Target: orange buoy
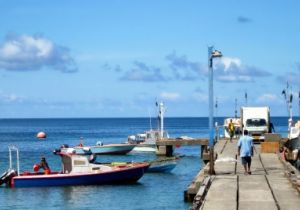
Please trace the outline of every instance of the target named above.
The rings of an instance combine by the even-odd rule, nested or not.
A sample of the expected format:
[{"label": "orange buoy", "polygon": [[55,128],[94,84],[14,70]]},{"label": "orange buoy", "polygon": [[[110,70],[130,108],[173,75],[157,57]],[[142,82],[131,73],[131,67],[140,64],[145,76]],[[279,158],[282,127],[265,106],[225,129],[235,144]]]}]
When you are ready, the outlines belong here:
[{"label": "orange buoy", "polygon": [[46,133],[44,132],[40,132],[36,134],[38,135],[36,137],[40,139],[42,139],[46,138]]}]

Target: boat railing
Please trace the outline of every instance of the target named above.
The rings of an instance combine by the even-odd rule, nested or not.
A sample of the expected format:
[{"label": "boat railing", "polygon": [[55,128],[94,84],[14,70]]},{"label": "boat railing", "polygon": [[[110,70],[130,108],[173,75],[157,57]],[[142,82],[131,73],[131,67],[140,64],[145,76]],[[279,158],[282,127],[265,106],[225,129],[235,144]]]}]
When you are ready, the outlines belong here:
[{"label": "boat railing", "polygon": [[9,169],[12,170],[13,168],[13,164],[12,153],[14,152],[16,153],[16,157],[17,171],[18,176],[20,173],[19,158],[19,151],[17,147],[13,145],[8,147],[9,149]]}]

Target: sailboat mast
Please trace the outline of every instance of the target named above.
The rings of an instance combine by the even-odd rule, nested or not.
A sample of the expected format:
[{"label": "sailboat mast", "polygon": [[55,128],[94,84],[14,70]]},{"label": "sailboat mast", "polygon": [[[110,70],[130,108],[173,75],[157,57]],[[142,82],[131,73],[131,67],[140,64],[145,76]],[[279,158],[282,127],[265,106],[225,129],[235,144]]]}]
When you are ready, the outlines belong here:
[{"label": "sailboat mast", "polygon": [[237,99],[235,97],[235,118],[237,118]]},{"label": "sailboat mast", "polygon": [[151,120],[151,114],[149,109],[148,108],[149,120],[150,126],[150,130],[152,130],[152,120],[151,122],[152,118]]},{"label": "sailboat mast", "polygon": [[298,120],[300,117],[300,90],[298,93],[298,110],[299,108],[298,113]]},{"label": "sailboat mast", "polygon": [[287,85],[286,89],[283,90],[282,93],[284,96],[286,101],[288,114],[288,128],[289,132],[290,132],[292,124],[292,102],[293,98],[292,91],[290,91],[289,83],[287,81]]}]

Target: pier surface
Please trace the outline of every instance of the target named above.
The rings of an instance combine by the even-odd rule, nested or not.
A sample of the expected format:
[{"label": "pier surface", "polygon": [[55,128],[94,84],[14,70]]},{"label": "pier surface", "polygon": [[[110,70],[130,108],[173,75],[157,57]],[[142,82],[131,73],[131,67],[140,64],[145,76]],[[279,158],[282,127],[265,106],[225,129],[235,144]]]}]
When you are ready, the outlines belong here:
[{"label": "pier surface", "polygon": [[[208,167],[207,165],[201,170],[187,190],[187,193],[195,193],[194,201],[191,209],[215,210],[219,209],[228,210],[236,209],[241,210],[255,209],[272,210],[276,209],[289,210],[300,209],[300,204],[299,187],[295,186],[288,177],[286,166],[280,159],[279,155],[275,153],[260,153],[260,145],[256,145],[251,167],[252,175],[244,175],[244,169],[241,163],[240,157],[236,157],[237,151],[237,141],[230,142],[229,140],[219,140],[215,146],[215,153],[217,153],[217,159],[215,162],[215,175],[208,175]],[[296,177],[300,178],[299,172],[293,172]]]}]

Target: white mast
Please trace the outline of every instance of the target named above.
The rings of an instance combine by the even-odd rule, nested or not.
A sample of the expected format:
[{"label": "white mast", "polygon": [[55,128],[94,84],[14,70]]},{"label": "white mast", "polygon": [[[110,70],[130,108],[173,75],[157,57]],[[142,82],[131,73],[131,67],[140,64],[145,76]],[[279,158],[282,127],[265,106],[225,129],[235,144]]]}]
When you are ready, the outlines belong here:
[{"label": "white mast", "polygon": [[163,138],[164,134],[164,114],[165,110],[163,102],[160,102],[159,105],[159,111],[160,127],[160,138]]},{"label": "white mast", "polygon": [[289,89],[291,89],[288,82],[287,81],[287,85],[286,89],[283,90],[282,93],[284,96],[286,101],[288,114],[288,130],[290,134],[292,123],[292,105],[293,95],[291,90]]},{"label": "white mast", "polygon": [[149,121],[150,125],[150,129],[152,132],[152,125],[151,116],[150,109],[148,109],[149,119],[150,123]]}]

